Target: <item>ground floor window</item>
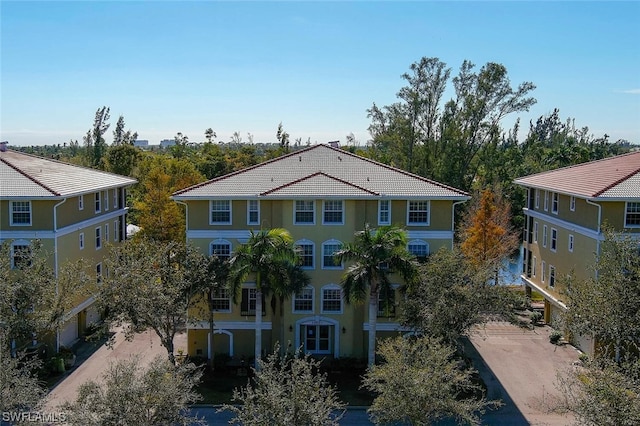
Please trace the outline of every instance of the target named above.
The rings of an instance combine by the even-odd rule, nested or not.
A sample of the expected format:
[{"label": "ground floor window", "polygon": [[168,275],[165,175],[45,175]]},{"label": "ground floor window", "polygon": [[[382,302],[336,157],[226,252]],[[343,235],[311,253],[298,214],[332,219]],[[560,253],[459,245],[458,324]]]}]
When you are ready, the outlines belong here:
[{"label": "ground floor window", "polygon": [[330,325],[303,325],[302,330],[304,338],[304,350],[309,353],[324,354],[331,353],[331,335],[332,337],[334,327]]}]

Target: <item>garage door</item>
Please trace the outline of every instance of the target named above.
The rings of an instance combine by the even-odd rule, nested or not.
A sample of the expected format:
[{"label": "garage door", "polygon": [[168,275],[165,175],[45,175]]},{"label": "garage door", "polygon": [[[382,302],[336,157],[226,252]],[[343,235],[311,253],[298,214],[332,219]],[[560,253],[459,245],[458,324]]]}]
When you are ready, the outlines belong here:
[{"label": "garage door", "polygon": [[78,337],[78,316],[74,315],[69,321],[64,324],[61,330],[60,335],[60,345],[68,347],[71,347]]}]

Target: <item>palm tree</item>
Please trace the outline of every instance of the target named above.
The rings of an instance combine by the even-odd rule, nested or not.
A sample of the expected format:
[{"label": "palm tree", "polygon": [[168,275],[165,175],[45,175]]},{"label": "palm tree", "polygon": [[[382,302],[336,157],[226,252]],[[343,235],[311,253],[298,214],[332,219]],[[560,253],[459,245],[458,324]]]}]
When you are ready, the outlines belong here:
[{"label": "palm tree", "polygon": [[258,360],[261,356],[262,342],[262,296],[271,293],[280,298],[285,298],[297,291],[306,284],[307,279],[302,279],[298,266],[298,255],[293,243],[293,239],[287,230],[280,228],[275,228],[268,230],[261,230],[255,234],[252,230],[249,240],[238,249],[229,260],[230,273],[229,281],[235,304],[240,293],[242,285],[250,276],[254,276],[256,287],[255,325],[255,367],[259,368]]},{"label": "palm tree", "polygon": [[343,276],[341,283],[346,303],[364,301],[368,290],[369,294],[369,317],[368,364],[373,366],[375,358],[375,351],[377,316],[379,296],[390,294],[391,287],[390,276],[395,273],[400,274],[406,284],[410,284],[417,275],[417,264],[414,257],[407,249],[407,237],[405,231],[400,228],[392,226],[384,226],[372,231],[369,224],[365,224],[364,230],[357,232],[353,243],[348,243],[334,255],[340,262],[344,260],[353,261]]}]

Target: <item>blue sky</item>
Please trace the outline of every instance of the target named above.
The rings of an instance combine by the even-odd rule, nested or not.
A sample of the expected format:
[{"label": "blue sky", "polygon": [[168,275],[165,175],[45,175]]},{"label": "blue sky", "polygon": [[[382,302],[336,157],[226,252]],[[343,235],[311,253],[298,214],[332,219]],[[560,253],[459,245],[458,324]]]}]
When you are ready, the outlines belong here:
[{"label": "blue sky", "polygon": [[[640,2],[212,2],[127,2],[37,2],[0,2],[1,37],[0,140],[8,140],[11,145],[38,145],[80,140],[91,126],[96,109],[104,105],[112,108],[108,142],[118,116],[123,114],[128,127],[153,144],[182,132],[192,141],[203,141],[205,128],[212,127],[222,141],[228,141],[235,130],[246,140],[250,132],[256,142],[273,142],[280,121],[293,139],[317,141],[342,140],[352,131],[362,145],[369,139],[366,111],[375,102],[378,106],[392,103],[404,82],[400,76],[422,57],[438,57],[450,67],[454,76],[465,58],[480,67],[490,61],[504,64],[514,87],[526,80],[538,86],[533,95],[539,102],[521,117],[524,137],[530,121],[559,107],[561,119],[574,118],[577,127],[588,126],[594,136],[610,135],[611,140],[626,139],[640,144]],[[515,115],[502,122],[505,128],[512,127]]]}]

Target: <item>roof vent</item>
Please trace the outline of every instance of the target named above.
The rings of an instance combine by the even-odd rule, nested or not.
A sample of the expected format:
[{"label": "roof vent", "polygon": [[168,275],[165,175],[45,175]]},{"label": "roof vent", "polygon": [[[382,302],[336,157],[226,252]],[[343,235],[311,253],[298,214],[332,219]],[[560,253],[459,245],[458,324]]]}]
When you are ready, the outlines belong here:
[{"label": "roof vent", "polygon": [[342,161],[342,159],[339,155],[338,157],[338,160],[341,161]]},{"label": "roof vent", "polygon": [[299,157],[299,161],[301,162],[302,161],[302,157],[300,155]]},{"label": "roof vent", "polygon": [[6,152],[7,150],[8,141],[4,141],[0,142],[0,152]]}]

